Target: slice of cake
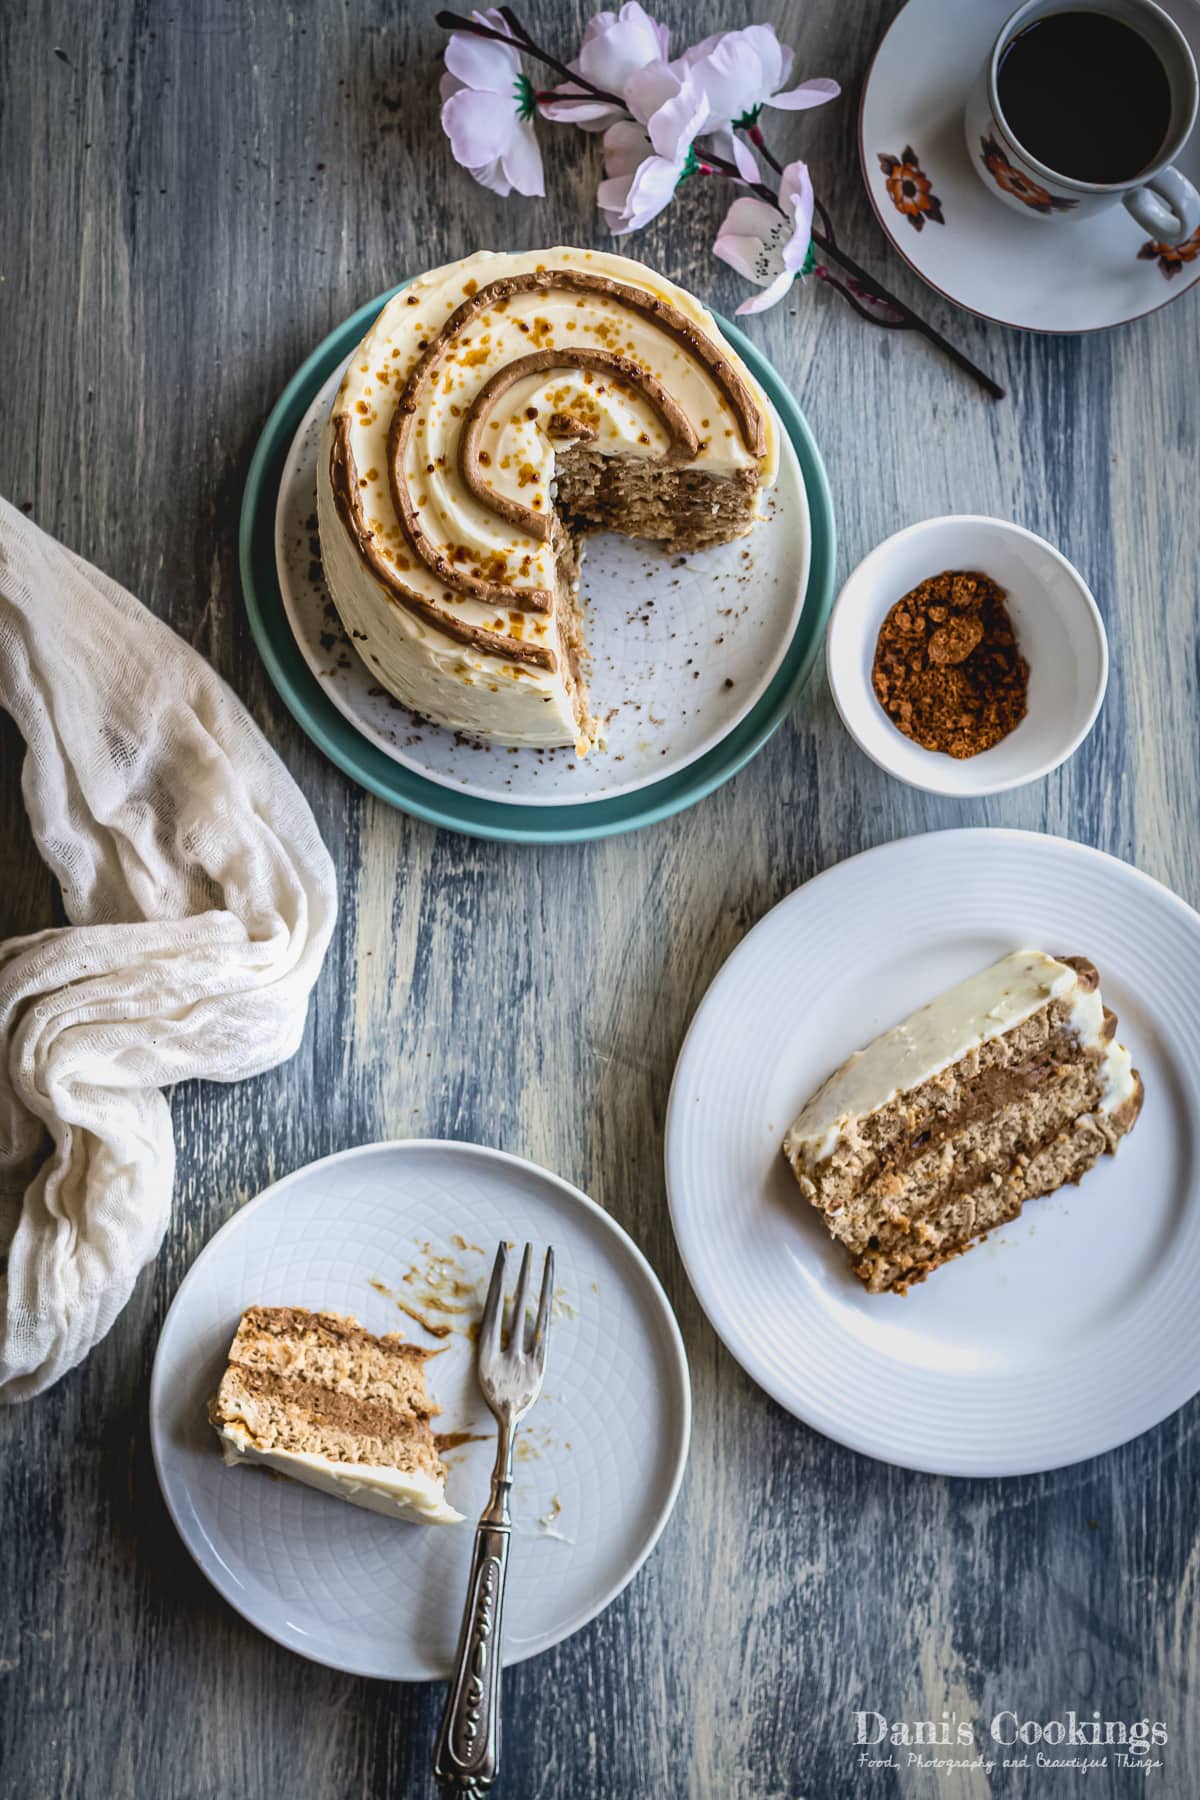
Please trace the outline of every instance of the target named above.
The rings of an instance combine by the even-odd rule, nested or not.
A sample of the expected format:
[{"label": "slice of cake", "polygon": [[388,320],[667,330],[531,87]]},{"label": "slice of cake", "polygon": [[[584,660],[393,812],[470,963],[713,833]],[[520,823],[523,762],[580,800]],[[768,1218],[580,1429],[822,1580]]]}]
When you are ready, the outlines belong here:
[{"label": "slice of cake", "polygon": [[260,1464],[357,1505],[394,1517],[432,1523],[457,1523],[462,1517],[444,1501],[445,1472],[429,1422],[439,1411],[426,1393],[425,1351],[393,1334],[375,1337],[350,1317],[286,1306],[252,1306],[242,1316],[209,1417],[220,1438],[226,1462]]},{"label": "slice of cake", "polygon": [[[584,616],[578,599],[583,537],[602,528],[685,552],[725,543],[749,530],[760,509],[760,491],[775,481],[778,453],[774,420],[763,390],[695,298],[638,262],[605,252],[561,247],[508,254],[482,252],[418,277],[386,305],[352,355],[332,407],[318,462],[318,519],[325,582],[351,643],[383,688],[434,723],[513,746],[574,745],[582,756],[597,738],[584,671]],[[596,634],[621,630],[619,616],[594,620]]]},{"label": "slice of cake", "polygon": [[1024,1202],[1079,1179],[1133,1127],[1142,1104],[1143,1086],[1126,1049],[1115,1042],[1116,1016],[1102,1005],[1097,971],[1088,960],[1018,950],[936,999],[850,1057],[809,1100],[792,1124],[782,1147],[802,1190],[848,1253],[853,1271],[871,1292],[903,1291],[993,1229],[1019,1215]]}]

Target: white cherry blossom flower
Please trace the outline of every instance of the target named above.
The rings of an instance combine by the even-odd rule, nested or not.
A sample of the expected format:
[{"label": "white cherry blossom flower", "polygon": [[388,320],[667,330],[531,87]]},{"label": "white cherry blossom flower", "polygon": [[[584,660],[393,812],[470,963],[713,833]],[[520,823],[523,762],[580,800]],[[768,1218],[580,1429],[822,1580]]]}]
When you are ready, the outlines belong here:
[{"label": "white cherry blossom flower", "polygon": [[797,275],[802,272],[810,250],[813,209],[813,189],[806,165],[797,161],[784,168],[778,196],[782,214],[762,199],[743,195],[733,202],[723,222],[714,245],[714,253],[764,291],[738,305],[737,314],[756,313],[770,308],[785,297]]},{"label": "white cherry blossom flower", "polygon": [[695,167],[694,141],[706,111],[706,102],[687,76],[660,59],[637,72],[626,85],[625,98],[634,119],[616,122],[606,131],[604,141],[606,179],[598,186],[597,199],[612,232],[620,236],[641,228],[668,206],[680,181]]},{"label": "white cherry blossom flower", "polygon": [[785,90],[794,58],[793,50],[779,43],[772,25],[765,24],[713,35],[687,50],[679,60],[708,101],[709,113],[702,133],[723,125],[752,126],[764,105],[789,110],[803,110],[820,105],[840,94],[839,83],[828,78],[814,78]]},{"label": "white cherry blossom flower", "polygon": [[[618,12],[602,11],[589,20],[579,54],[569,67],[597,87],[623,98],[630,78],[650,63],[667,59],[669,30],[646,13],[637,0],[628,0]],[[541,101],[540,109],[545,117],[559,123],[575,124],[587,131],[603,131],[622,118],[621,108],[574,88],[568,82],[553,90],[555,97]]]},{"label": "white cherry blossom flower", "polygon": [[[505,197],[513,192],[540,197],[545,191],[541,156],[531,121],[535,107],[534,87],[522,70],[517,47],[457,31],[450,36],[445,51],[446,72],[441,79],[441,121],[456,160],[485,188]],[[472,19],[512,37],[507,24],[497,9],[472,13]]]},{"label": "white cherry blossom flower", "polygon": [[669,204],[686,170],[686,164],[655,155],[643,126],[626,119],[611,126],[604,137],[604,162],[606,177],[598,186],[597,200],[610,230],[616,235],[624,235],[642,228]]}]

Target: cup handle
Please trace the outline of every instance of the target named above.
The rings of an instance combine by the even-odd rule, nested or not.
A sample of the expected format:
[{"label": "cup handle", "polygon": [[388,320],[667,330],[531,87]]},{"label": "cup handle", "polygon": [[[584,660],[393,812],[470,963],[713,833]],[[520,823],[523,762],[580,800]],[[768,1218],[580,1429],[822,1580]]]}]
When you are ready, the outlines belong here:
[{"label": "cup handle", "polygon": [[1123,196],[1124,204],[1137,223],[1157,241],[1175,245],[1187,240],[1200,224],[1200,193],[1175,167],[1167,167],[1156,174],[1149,182]]}]

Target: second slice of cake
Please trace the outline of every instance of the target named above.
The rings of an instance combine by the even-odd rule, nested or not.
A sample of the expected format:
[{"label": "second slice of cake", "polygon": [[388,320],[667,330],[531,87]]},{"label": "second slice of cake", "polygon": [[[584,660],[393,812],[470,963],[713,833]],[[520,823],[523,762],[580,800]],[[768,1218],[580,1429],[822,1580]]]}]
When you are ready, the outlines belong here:
[{"label": "second slice of cake", "polygon": [[803,1191],[848,1253],[853,1271],[871,1292],[902,1291],[1020,1212],[1025,1201],[1077,1181],[1133,1127],[1144,1091],[1127,1051],[1115,1041],[1116,1017],[1102,1005],[1097,970],[1082,957],[1058,959],[1029,950],[1015,952],[933,1001],[850,1057],[807,1102],[788,1131],[783,1150]]},{"label": "second slice of cake", "polygon": [[430,1423],[439,1410],[430,1400],[425,1381],[426,1351],[393,1334],[374,1336],[348,1316],[285,1306],[252,1306],[242,1315],[220,1385],[208,1411],[228,1464],[256,1463],[363,1507],[397,1518],[430,1523],[456,1523],[462,1518],[444,1499],[445,1476]]}]

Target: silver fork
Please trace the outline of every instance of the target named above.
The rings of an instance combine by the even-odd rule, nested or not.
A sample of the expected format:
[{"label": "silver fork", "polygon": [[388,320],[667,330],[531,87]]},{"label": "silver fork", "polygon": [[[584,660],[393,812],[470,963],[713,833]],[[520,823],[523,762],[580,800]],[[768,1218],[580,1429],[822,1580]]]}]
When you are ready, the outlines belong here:
[{"label": "silver fork", "polygon": [[538,1398],[543,1379],[554,1276],[554,1250],[546,1252],[536,1320],[530,1328],[526,1317],[532,1246],[525,1244],[506,1348],[502,1341],[507,1248],[501,1243],[496,1256],[477,1341],[476,1370],[481,1391],[499,1426],[490,1498],[478,1524],[466,1600],[454,1668],[434,1758],[434,1775],[444,1794],[478,1795],[492,1788],[500,1768],[500,1680],[503,1606],[511,1529],[510,1498],[516,1426]]}]

